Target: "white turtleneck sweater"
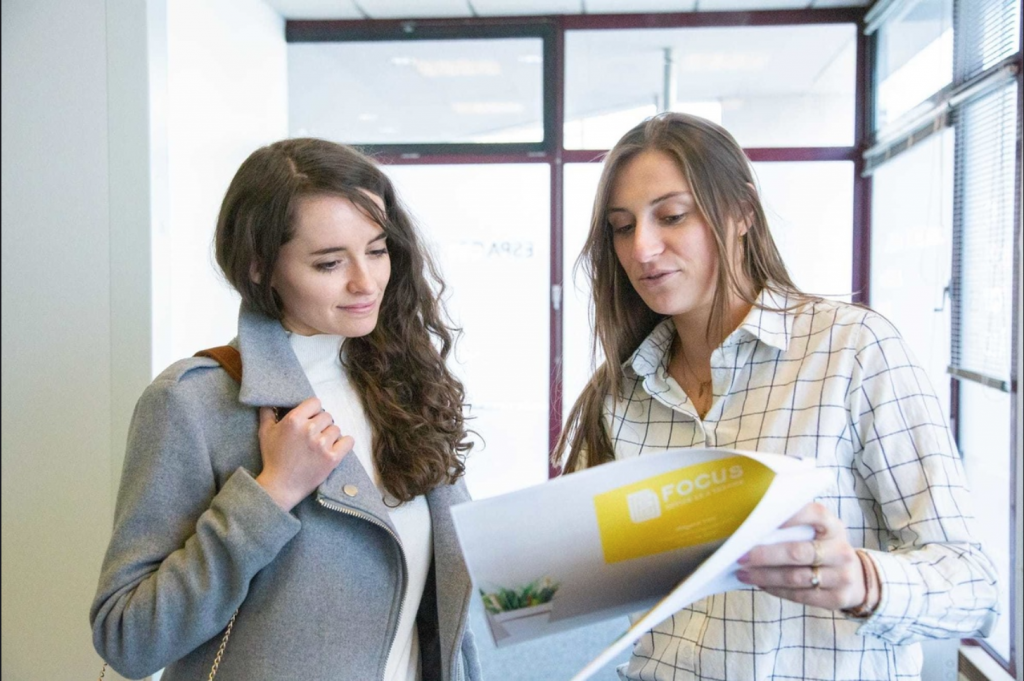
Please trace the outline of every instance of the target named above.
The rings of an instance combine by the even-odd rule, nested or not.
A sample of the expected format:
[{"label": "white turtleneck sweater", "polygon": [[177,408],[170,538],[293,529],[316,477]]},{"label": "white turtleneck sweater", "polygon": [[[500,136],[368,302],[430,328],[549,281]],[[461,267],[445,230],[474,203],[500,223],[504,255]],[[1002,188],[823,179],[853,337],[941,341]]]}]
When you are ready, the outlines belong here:
[{"label": "white turtleneck sweater", "polygon": [[378,471],[372,456],[372,431],[361,402],[341,364],[339,351],[344,337],[333,335],[302,336],[290,333],[290,343],[317,397],[344,435],[351,435],[355,441],[353,451],[371,478],[390,508],[390,519],[398,533],[405,555],[408,579],[399,623],[386,666],[384,681],[420,681],[421,665],[416,617],[432,558],[432,536],[430,512],[426,499],[422,495],[395,508],[396,500],[382,490]]}]

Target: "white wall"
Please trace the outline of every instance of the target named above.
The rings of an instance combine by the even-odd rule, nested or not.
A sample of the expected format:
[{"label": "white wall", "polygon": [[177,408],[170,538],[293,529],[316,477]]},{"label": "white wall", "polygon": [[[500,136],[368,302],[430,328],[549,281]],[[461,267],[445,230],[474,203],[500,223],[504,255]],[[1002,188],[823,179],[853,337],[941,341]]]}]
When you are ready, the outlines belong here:
[{"label": "white wall", "polygon": [[[2,678],[11,680],[93,678],[102,664],[92,648],[88,614],[110,528],[127,427],[134,403],[156,369],[198,347],[228,340],[234,333],[237,305],[214,278],[208,253],[220,198],[239,163],[257,146],[287,135],[284,22],[260,0],[201,2],[197,0],[137,0],[4,0],[2,7],[2,383]],[[226,299],[226,306],[204,307],[204,301]]]},{"label": "white wall", "polygon": [[149,379],[149,149],[147,57],[150,32],[160,27],[160,3],[128,0],[5,0],[2,6],[2,329],[2,473],[2,675],[4,679],[88,678],[99,672],[100,662],[92,648],[87,616],[112,520],[114,483],[131,403]]},{"label": "white wall", "polygon": [[168,101],[169,223],[159,225],[154,242],[155,294],[155,336],[154,371],[159,371],[173,361],[205,347],[227,343],[236,333],[238,297],[220,277],[213,255],[212,240],[221,201],[233,175],[245,158],[259,146],[287,137],[287,57],[283,19],[261,0],[176,0],[168,5]]}]

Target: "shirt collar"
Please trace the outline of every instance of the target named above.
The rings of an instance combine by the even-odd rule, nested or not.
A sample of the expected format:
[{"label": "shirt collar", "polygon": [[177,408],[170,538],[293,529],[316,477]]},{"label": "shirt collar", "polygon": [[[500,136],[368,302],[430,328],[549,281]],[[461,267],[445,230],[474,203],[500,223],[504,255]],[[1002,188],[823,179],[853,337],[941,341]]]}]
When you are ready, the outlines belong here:
[{"label": "shirt collar", "polygon": [[[782,351],[787,350],[792,333],[793,314],[785,309],[791,305],[789,295],[763,289],[743,321],[722,343],[722,347],[734,345],[748,338],[753,338]],[[630,366],[638,376],[645,377],[653,375],[660,369],[667,371],[668,354],[675,334],[674,320],[667,318],[656,326],[624,364],[624,368]]]},{"label": "shirt collar", "polygon": [[675,333],[674,322],[672,318],[666,318],[655,327],[648,336],[644,339],[630,358],[626,360],[624,367],[629,366],[638,376],[647,377],[655,374],[659,369],[666,370],[669,352]]},{"label": "shirt collar", "polygon": [[723,345],[739,342],[738,334],[744,332],[766,344],[782,351],[786,351],[792,334],[793,318],[793,311],[786,309],[792,306],[791,296],[783,292],[776,293],[764,288],[759,295],[755,303],[738,328],[726,340]]}]

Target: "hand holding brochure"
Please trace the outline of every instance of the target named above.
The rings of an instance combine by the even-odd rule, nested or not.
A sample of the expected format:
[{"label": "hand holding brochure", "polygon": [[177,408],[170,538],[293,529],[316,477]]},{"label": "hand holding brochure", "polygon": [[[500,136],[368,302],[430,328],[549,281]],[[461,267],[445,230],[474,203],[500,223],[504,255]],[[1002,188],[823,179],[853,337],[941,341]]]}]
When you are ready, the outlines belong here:
[{"label": "hand holding brochure", "polygon": [[778,528],[826,487],[830,479],[811,462],[778,455],[720,449],[678,449],[610,463],[519,491],[453,507],[453,518],[469,571],[483,601],[494,643],[500,647],[617,616],[648,610],[630,629],[582,670],[574,679],[586,679],[672,613],[708,595],[746,587],[735,578],[736,560],[757,544],[813,539],[810,527]]}]

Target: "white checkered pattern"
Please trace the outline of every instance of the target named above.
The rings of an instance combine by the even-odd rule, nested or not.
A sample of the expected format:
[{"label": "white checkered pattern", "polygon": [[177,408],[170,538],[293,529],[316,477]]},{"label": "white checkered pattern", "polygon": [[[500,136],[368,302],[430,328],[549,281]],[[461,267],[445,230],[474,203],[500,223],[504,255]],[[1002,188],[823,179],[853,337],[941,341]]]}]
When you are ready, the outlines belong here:
[{"label": "white checkered pattern", "polygon": [[[703,422],[682,390],[667,374],[667,355],[675,330],[671,319],[659,324],[626,364],[623,399],[608,401],[610,431],[618,459],[679,447],[718,447],[754,450],[810,459],[834,475],[834,483],[818,500],[845,522],[852,545],[869,549],[883,583],[879,609],[867,620],[855,620],[840,613],[797,604],[751,589],[711,596],[677,613],[640,639],[629,663],[618,670],[622,678],[659,680],[822,679],[917,679],[922,655],[913,642],[929,638],[985,636],[997,618],[996,571],[974,537],[962,467],[934,392],[894,327],[880,315],[849,304],[821,301],[784,313],[755,308],[711,356],[714,401]],[[761,303],[782,309],[787,303],[763,293]]]}]

